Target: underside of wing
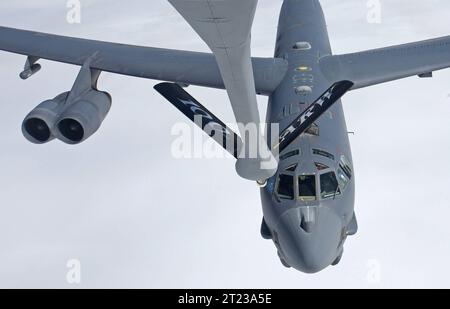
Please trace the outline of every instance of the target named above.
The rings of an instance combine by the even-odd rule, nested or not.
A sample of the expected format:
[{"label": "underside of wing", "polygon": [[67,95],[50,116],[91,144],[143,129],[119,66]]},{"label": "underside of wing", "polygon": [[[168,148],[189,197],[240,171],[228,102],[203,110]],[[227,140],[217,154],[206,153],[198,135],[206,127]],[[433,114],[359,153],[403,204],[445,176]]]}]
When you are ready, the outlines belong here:
[{"label": "underside of wing", "polygon": [[[226,89],[213,54],[128,45],[68,37],[16,29],[0,27],[0,50],[65,63],[81,66],[91,56],[96,55],[91,64],[92,68],[103,71],[144,78],[222,89]],[[287,64],[285,60],[273,58],[253,58],[252,63],[255,76],[257,93],[269,95],[283,79],[287,69]]]},{"label": "underside of wing", "polygon": [[356,89],[417,75],[421,77],[431,77],[433,71],[444,69],[450,67],[450,36],[436,39],[383,48],[361,52],[332,56],[325,56],[320,61],[321,70],[330,81],[349,80],[355,84],[352,89]]}]

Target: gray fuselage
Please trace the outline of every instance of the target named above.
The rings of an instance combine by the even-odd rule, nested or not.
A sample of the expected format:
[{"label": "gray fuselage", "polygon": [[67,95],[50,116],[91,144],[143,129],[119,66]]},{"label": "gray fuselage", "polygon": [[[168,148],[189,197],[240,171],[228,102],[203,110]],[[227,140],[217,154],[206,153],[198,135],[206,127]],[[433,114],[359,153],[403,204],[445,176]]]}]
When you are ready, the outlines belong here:
[{"label": "gray fuselage", "polygon": [[[339,101],[311,127],[308,133],[301,136],[280,154],[280,162],[278,171],[261,190],[261,194],[264,217],[262,231],[266,230],[265,237],[273,240],[277,248],[279,257],[284,265],[308,273],[314,273],[340,261],[343,251],[343,245],[347,236],[355,234],[357,229],[356,219],[354,215],[354,180],[351,151],[342,105]],[[322,74],[318,64],[320,57],[332,54],[325,20],[322,9],[318,0],[285,0],[280,15],[276,46],[275,57],[286,59],[290,65],[285,78],[270,98],[267,113],[267,123],[279,123],[280,130],[285,128],[303,111],[329,87],[330,83]]]}]

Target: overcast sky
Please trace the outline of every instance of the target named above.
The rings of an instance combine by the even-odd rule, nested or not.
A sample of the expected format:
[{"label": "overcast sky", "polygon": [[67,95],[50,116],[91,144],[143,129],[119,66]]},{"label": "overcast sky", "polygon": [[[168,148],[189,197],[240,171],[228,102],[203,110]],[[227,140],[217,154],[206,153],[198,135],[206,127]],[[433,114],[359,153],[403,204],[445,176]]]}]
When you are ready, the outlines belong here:
[{"label": "overcast sky", "polygon": [[[42,71],[25,82],[18,79],[25,57],[0,52],[0,133],[0,288],[33,287],[83,288],[100,287],[193,288],[304,288],[327,287],[385,288],[396,287],[450,287],[450,201],[450,71],[436,72],[433,79],[411,78],[349,93],[343,99],[349,130],[357,132],[351,138],[356,176],[356,211],[360,227],[359,234],[347,240],[343,259],[338,267],[330,267],[318,274],[308,275],[281,266],[272,242],[263,240],[259,234],[262,213],[258,189],[254,183],[243,180],[236,175],[233,160],[211,159],[176,160],[171,157],[171,126],[186,119],[153,90],[154,81],[103,73],[98,87],[113,94],[113,107],[101,130],[86,142],[75,147],[55,141],[41,147],[28,143],[21,134],[21,123],[26,114],[39,103],[71,88],[79,68],[41,60]],[[206,46],[166,1],[135,0],[131,1],[82,0],[82,24],[69,24],[66,20],[66,0],[2,0],[0,4],[0,25],[81,37],[160,47],[207,51]],[[450,2],[446,0],[382,0],[382,23],[372,24],[367,23],[367,0],[322,0],[334,53],[343,53],[449,35]],[[253,31],[253,55],[272,57],[281,0],[260,0]],[[227,123],[234,119],[225,91],[191,87],[190,92],[208,106]],[[81,285],[72,285],[66,282],[67,263],[71,258],[81,261]],[[260,111],[264,113],[268,98],[260,97]],[[373,269],[380,273],[379,280],[373,280]]]}]

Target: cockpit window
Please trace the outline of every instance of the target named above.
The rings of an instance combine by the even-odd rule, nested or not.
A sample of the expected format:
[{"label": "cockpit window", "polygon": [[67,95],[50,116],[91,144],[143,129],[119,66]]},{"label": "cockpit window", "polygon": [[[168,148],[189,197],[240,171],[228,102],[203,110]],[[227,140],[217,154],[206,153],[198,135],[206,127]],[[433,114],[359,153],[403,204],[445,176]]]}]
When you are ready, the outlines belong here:
[{"label": "cockpit window", "polygon": [[315,175],[302,175],[298,177],[299,193],[299,198],[302,200],[307,201],[311,201],[316,200],[316,188]]},{"label": "cockpit window", "polygon": [[287,168],[286,167],[286,171],[293,172],[295,172],[296,168],[297,168],[298,164],[293,164]]},{"label": "cockpit window", "polygon": [[350,163],[345,156],[341,156],[341,158],[337,172],[337,175],[340,186],[344,191],[352,177],[352,169]]},{"label": "cockpit window", "polygon": [[297,155],[300,155],[300,150],[298,149],[296,150],[294,150],[280,156],[280,161],[284,160]]},{"label": "cockpit window", "polygon": [[313,154],[316,155],[317,155],[329,158],[329,159],[333,160],[335,159],[334,155],[326,151],[318,149],[313,149]]},{"label": "cockpit window", "polygon": [[330,168],[326,165],[321,163],[315,162],[315,165],[318,170],[320,171]]},{"label": "cockpit window", "polygon": [[343,190],[345,190],[350,180],[346,175],[342,169],[340,167],[337,171],[338,179],[339,183]]},{"label": "cockpit window", "polygon": [[350,162],[349,162],[345,156],[341,156],[341,160],[340,161],[339,166],[344,172],[349,179],[351,179],[352,175],[352,171]]},{"label": "cockpit window", "polygon": [[321,196],[324,199],[336,196],[336,195],[340,194],[340,192],[339,185],[334,172],[330,172],[323,174],[320,176]]},{"label": "cockpit window", "polygon": [[294,192],[293,179],[294,179],[292,175],[281,174],[279,175],[277,191],[279,197],[283,199],[291,199],[291,201],[294,197]]}]

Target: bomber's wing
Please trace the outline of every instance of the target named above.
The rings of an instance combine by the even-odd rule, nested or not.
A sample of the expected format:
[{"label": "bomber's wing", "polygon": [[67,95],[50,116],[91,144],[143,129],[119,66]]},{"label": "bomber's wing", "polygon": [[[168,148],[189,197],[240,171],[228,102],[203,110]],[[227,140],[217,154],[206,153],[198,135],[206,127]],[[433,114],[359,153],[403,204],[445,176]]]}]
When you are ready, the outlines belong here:
[{"label": "bomber's wing", "polygon": [[[91,68],[114,73],[151,79],[224,89],[225,87],[216,61],[213,54],[128,45],[68,37],[16,29],[0,27],[0,50],[65,63],[81,66],[88,58],[96,54],[91,64]],[[252,58],[252,62],[257,92],[261,94],[269,94],[276,88],[283,78],[287,69],[287,64],[285,60],[273,58]]]},{"label": "bomber's wing", "polygon": [[432,72],[438,70],[450,67],[450,36],[440,38],[395,46],[347,54],[323,57],[320,61],[321,70],[330,81],[349,80],[354,83],[353,89],[361,88],[390,81],[417,75],[421,77],[430,77]]}]

